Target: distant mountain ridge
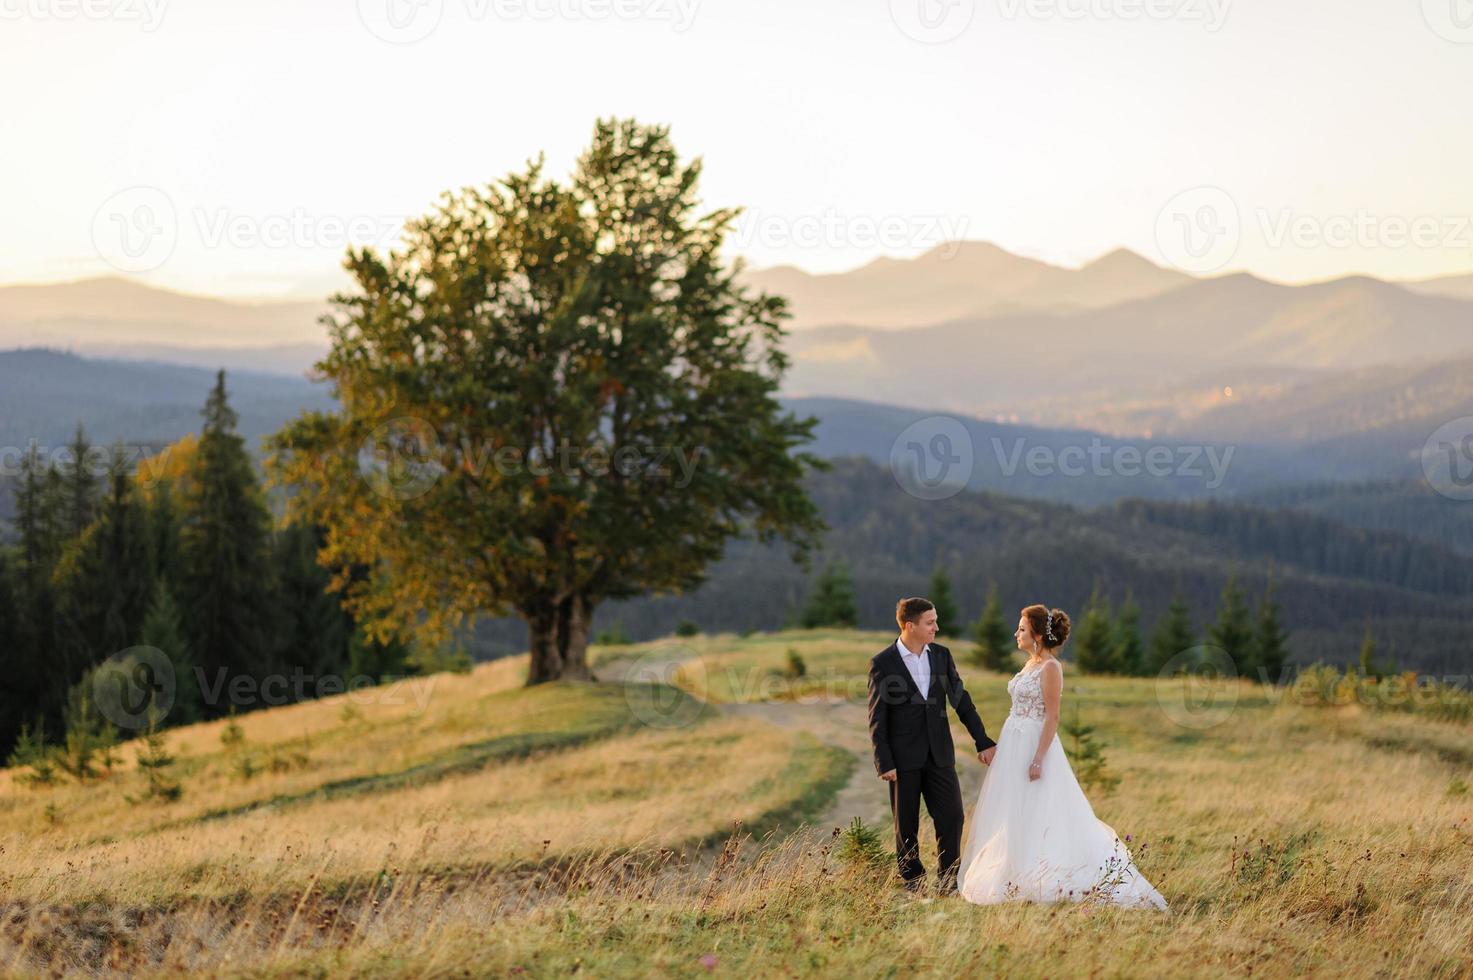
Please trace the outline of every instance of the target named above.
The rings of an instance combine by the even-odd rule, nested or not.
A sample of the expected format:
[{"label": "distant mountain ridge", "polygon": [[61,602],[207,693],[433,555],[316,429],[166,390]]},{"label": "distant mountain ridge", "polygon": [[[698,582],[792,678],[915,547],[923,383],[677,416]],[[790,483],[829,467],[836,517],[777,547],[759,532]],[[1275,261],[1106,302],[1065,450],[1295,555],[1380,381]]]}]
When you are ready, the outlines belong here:
[{"label": "distant mountain ridge", "polygon": [[1075,271],[1018,255],[987,242],[965,241],[941,244],[912,260],[878,258],[857,269],[841,273],[813,275],[790,265],[748,272],[743,279],[748,285],[788,297],[793,315],[788,326],[794,330],[837,324],[890,329],[926,326],[950,320],[1033,311],[1064,311],[1100,307],[1157,294],[1188,282],[1192,277],[1154,264],[1127,249],[1118,249]]}]

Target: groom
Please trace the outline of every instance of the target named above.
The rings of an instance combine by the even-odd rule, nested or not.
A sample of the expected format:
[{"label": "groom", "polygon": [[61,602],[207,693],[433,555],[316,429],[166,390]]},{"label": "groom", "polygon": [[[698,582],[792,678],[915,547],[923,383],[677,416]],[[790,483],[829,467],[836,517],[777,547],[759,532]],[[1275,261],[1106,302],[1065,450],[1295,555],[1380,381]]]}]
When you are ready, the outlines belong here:
[{"label": "groom", "polygon": [[946,704],[948,700],[976,743],[979,761],[990,765],[996,749],[964,687],[949,649],[934,642],[939,626],[934,605],[924,598],[905,598],[897,603],[896,618],[901,631],[899,640],[871,659],[868,683],[869,724],[879,777],[889,783],[899,874],[908,889],[918,891],[926,874],[918,850],[919,804],[923,797],[935,826],[938,848],[937,893],[955,893],[964,813]]}]

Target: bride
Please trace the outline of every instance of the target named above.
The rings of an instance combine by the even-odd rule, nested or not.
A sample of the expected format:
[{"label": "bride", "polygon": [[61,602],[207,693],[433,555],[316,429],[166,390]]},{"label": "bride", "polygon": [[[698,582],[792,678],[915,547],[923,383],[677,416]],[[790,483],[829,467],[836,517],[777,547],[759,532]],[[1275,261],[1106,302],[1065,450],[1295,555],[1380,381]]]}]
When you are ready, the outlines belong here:
[{"label": "bride", "polygon": [[1056,735],[1059,722],[1063,667],[1056,654],[1069,635],[1070,620],[1065,612],[1035,604],[1023,609],[1015,635],[1019,649],[1030,654],[1027,663],[1007,684],[1013,706],[998,736],[998,747],[984,778],[974,810],[966,823],[970,831],[959,863],[958,892],[971,903],[988,904],[1018,899],[1043,902],[1092,900],[1133,907],[1167,909],[1165,900],[1136,869],[1128,850],[1110,826],[1097,819],[1072,770]]}]

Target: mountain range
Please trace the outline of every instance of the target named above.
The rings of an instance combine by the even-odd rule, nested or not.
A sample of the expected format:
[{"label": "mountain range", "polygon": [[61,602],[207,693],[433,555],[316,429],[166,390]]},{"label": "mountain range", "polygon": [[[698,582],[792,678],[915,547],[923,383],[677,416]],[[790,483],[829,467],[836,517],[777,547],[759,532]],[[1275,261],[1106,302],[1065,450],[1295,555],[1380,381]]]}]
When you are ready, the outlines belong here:
[{"label": "mountain range", "polygon": [[[1295,287],[1241,273],[1203,279],[1166,269],[1122,248],[1078,269],[1062,268],[981,242],[951,242],[912,260],[880,259],[846,273],[816,276],[788,266],[742,273],[747,283],[788,297],[795,312],[786,346],[793,363],[783,385],[787,397],[818,397],[908,406],[1009,423],[1114,434],[1120,437],[1282,442],[1337,438],[1377,429],[1416,427],[1471,401],[1459,367],[1473,357],[1473,275],[1396,284],[1358,275]],[[249,303],[180,294],[113,277],[52,285],[0,287],[0,348],[43,345],[88,355],[302,376],[325,350],[324,300]]]}]

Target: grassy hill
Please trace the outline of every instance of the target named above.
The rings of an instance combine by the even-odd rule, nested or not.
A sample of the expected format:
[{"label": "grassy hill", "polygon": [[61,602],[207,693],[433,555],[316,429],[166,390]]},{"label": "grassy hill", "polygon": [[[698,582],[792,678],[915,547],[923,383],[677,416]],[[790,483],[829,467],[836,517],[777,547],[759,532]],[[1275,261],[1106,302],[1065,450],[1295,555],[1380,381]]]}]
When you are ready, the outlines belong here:
[{"label": "grassy hill", "polygon": [[[700,636],[595,651],[602,684],[520,688],[524,658],[245,716],[238,745],[222,745],[223,721],[169,733],[184,794],[176,803],[126,803],[143,785],[127,745],[119,771],[90,785],[31,788],[0,772],[0,973],[192,972],[226,975],[649,975],[1236,976],[1318,973],[1349,977],[1462,975],[1473,969],[1473,760],[1466,723],[1356,703],[1328,707],[1308,689],[1088,677],[1066,668],[1065,711],[1092,725],[1117,788],[1091,790],[1097,815],[1129,840],[1138,865],[1169,900],[1169,915],[1084,906],[989,906],[907,895],[890,882],[885,788],[874,778],[856,681],[889,632],[803,631],[776,634]],[[1006,714],[1005,676],[966,666],[967,644],[955,643],[966,683],[994,735]],[[880,864],[846,859],[841,827],[855,815],[879,827]],[[965,805],[974,803],[983,767],[959,751]],[[240,779],[241,754],[255,753],[264,771]],[[801,681],[783,675],[791,650],[806,665]],[[934,842],[923,819],[923,855],[934,864]]]}]

